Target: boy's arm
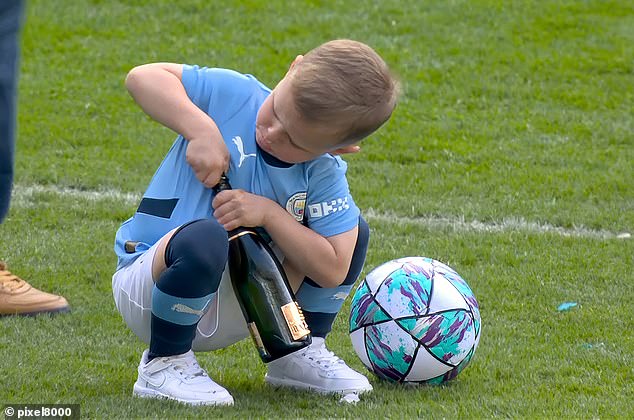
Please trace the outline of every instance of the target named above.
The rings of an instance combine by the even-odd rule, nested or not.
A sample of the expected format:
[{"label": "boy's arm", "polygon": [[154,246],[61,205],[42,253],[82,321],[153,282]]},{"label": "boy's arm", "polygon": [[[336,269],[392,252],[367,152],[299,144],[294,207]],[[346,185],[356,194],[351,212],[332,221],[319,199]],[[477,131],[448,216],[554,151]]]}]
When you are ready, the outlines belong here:
[{"label": "boy's arm", "polygon": [[242,190],[231,190],[218,193],[214,199],[212,205],[215,209],[214,216],[228,231],[241,226],[262,226],[285,256],[285,266],[289,263],[293,271],[303,274],[299,279],[288,278],[294,290],[299,286],[294,282],[303,280],[303,276],[307,276],[321,286],[326,288],[337,287],[344,281],[349,269],[357,238],[358,231],[357,227],[343,233],[329,237],[324,237],[300,223],[277,203],[264,197],[248,193]]},{"label": "boy's arm", "polygon": [[[327,288],[339,286],[347,276],[350,266],[355,245],[357,240],[358,232],[358,226],[345,233],[325,238],[300,224],[297,225],[313,234],[317,235],[316,240],[326,239],[332,247],[332,249],[338,257],[330,268],[324,265],[319,267],[324,273],[324,278],[319,281],[315,280],[319,275],[317,270],[312,274],[307,273],[307,271],[304,267],[308,268],[310,264],[306,265],[295,262],[300,260],[297,255],[288,256],[288,252],[296,252],[302,250],[285,239],[281,239],[287,246],[280,246],[285,255],[285,259],[283,264],[290,284],[294,292],[298,290],[306,276],[310,277],[320,285]],[[312,262],[319,264],[330,264],[326,258],[322,260],[318,253],[319,248],[311,244],[309,247],[310,254],[305,256]],[[331,269],[332,274],[328,274],[324,269]],[[312,242],[312,239],[307,239],[309,244]],[[345,253],[346,257],[342,257]],[[300,264],[299,267],[295,264]]]},{"label": "boy's arm", "polygon": [[229,161],[229,153],[217,125],[208,115],[194,104],[189,98],[182,82],[182,65],[171,63],[155,63],[138,66],[132,69],[127,75],[125,84],[131,95],[144,112],[158,122],[175,131],[189,141],[187,148],[186,157],[196,176],[205,186],[212,187],[217,184],[222,174],[228,169]]}]

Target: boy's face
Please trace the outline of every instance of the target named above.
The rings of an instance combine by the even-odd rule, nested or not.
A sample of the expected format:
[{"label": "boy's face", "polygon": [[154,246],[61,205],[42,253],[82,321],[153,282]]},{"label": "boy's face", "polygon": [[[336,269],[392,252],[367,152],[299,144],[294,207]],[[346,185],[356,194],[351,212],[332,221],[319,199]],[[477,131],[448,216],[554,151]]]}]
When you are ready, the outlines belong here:
[{"label": "boy's face", "polygon": [[341,140],[341,130],[336,123],[331,125],[310,123],[301,118],[294,106],[293,96],[291,86],[293,68],[287,75],[281,80],[259,109],[256,121],[256,142],[263,150],[284,162],[291,163],[299,163],[311,160],[323,154],[336,150]]}]

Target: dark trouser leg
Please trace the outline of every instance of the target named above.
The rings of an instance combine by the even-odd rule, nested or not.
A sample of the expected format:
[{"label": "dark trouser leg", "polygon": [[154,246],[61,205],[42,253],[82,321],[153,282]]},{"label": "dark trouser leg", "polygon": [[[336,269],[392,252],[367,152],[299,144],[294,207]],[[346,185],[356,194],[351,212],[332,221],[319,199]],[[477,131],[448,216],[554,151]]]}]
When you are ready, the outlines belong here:
[{"label": "dark trouser leg", "polygon": [[19,30],[22,22],[23,0],[0,0],[0,7],[0,223],[8,213],[13,177],[15,138],[16,105],[19,45]]}]

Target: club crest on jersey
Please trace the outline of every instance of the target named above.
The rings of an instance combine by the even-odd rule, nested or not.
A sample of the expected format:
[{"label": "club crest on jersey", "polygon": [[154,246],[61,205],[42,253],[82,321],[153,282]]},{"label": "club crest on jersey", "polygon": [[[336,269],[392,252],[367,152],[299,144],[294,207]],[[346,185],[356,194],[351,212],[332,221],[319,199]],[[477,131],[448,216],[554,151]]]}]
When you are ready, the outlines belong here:
[{"label": "club crest on jersey", "polygon": [[306,192],[300,192],[296,193],[289,198],[286,204],[286,210],[299,222],[303,221],[307,195]]}]

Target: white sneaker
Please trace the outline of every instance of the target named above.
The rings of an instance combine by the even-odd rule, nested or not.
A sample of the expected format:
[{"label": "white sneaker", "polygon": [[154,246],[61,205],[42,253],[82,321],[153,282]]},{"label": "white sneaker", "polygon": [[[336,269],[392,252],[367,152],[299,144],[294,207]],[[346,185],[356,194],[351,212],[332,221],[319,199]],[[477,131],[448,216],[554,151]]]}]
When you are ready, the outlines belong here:
[{"label": "white sneaker", "polygon": [[313,337],[311,345],[303,349],[268,363],[268,370],[264,380],[271,385],[317,391],[321,393],[334,393],[338,394],[361,393],[371,391],[373,388],[366,377],[347,366],[344,361],[339,358],[326,348],[324,338]]},{"label": "white sneaker", "polygon": [[145,398],[161,398],[173,400],[192,405],[233,405],[234,400],[227,390],[215,383],[199,365],[192,351],[180,355],[164,357],[158,357],[148,362],[148,349],[143,354],[138,370],[138,378],[133,388],[133,395]]}]

